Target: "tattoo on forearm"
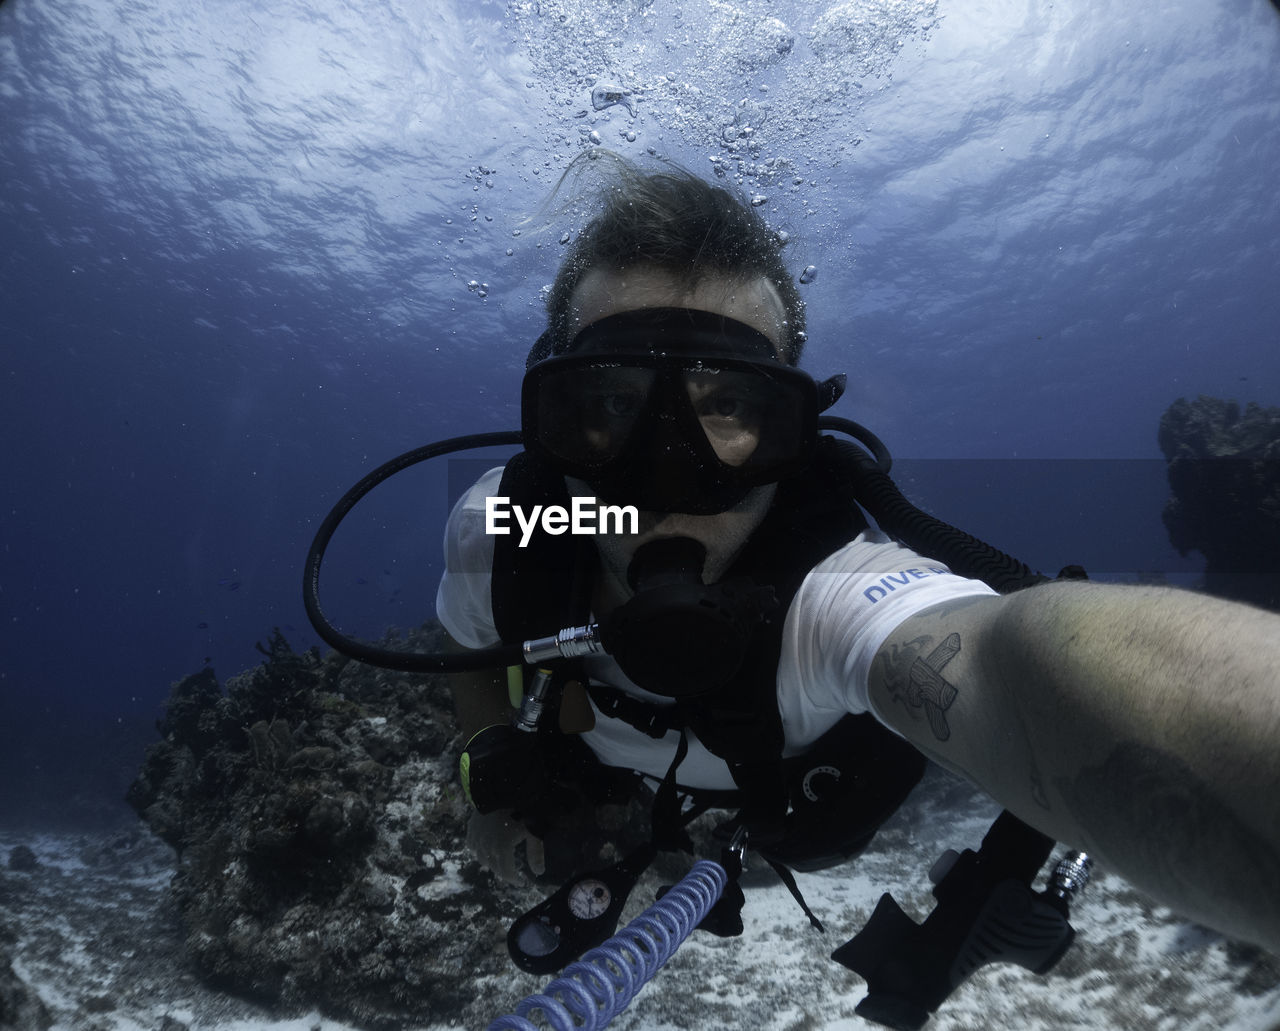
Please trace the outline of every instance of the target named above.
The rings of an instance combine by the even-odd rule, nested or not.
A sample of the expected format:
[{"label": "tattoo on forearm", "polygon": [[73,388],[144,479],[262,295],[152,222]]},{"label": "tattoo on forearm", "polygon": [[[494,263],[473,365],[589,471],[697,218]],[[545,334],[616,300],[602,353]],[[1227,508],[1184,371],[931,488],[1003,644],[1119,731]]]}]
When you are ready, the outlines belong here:
[{"label": "tattoo on forearm", "polygon": [[1280,927],[1280,895],[1274,888],[1280,881],[1280,855],[1273,844],[1237,817],[1229,799],[1221,797],[1178,757],[1130,741],[1118,745],[1101,765],[1085,768],[1073,777],[1056,778],[1056,782],[1076,822],[1095,840],[1100,851],[1126,860],[1131,869],[1141,871],[1144,885],[1198,913],[1214,913],[1243,886],[1254,889],[1250,909],[1263,911],[1263,922]]},{"label": "tattoo on forearm", "polygon": [[953,703],[958,693],[956,687],[942,677],[941,671],[961,650],[960,636],[952,632],[924,658],[916,658],[909,671],[908,701],[914,706],[923,708],[935,737],[940,741],[947,741],[951,733],[945,714]]},{"label": "tattoo on forearm", "polygon": [[1022,739],[1026,742],[1025,757],[1032,801],[1044,811],[1052,811],[1044,776],[1037,760],[1037,748],[1032,744],[1033,736],[1028,727],[1026,716],[1014,707],[1012,714],[1018,725]]},{"label": "tattoo on forearm", "polygon": [[[943,677],[941,671],[962,649],[959,634],[951,633],[925,656],[916,655],[933,641],[931,637],[923,636],[912,641],[900,652],[895,646],[884,670],[885,682],[896,700],[903,702],[916,713],[923,712],[935,737],[940,741],[948,740],[951,733],[945,714],[957,697],[958,689]],[[901,674],[902,666],[907,666],[905,678]]]}]

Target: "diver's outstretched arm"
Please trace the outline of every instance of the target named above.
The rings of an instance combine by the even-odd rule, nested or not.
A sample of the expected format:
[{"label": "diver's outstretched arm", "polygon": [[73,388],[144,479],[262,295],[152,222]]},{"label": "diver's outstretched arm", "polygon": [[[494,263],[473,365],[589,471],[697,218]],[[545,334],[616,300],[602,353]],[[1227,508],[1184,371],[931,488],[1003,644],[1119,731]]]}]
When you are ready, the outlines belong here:
[{"label": "diver's outstretched arm", "polygon": [[1005,597],[947,602],[907,620],[878,650],[870,680],[873,711],[933,759],[973,781],[1022,819],[1063,842],[1087,851],[1140,888],[1187,916],[1230,935],[1280,951],[1280,616],[1254,608],[1174,589],[1055,582]]}]

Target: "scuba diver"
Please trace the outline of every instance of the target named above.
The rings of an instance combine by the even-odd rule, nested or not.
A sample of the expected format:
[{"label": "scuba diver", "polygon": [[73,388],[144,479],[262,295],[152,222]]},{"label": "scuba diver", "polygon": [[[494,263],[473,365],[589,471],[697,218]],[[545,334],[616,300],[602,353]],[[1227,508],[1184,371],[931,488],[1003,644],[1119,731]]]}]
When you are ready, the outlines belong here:
[{"label": "scuba diver", "polygon": [[[640,685],[609,654],[583,657],[561,711],[600,769],[637,771],[660,783],[685,741],[674,779],[678,788],[740,793],[767,824],[778,786],[744,782],[815,745],[848,715],[869,714],[895,738],[967,779],[1056,840],[1086,846],[1125,877],[1198,920],[1280,948],[1280,812],[1280,619],[1266,612],[1173,589],[1057,581],[1002,595],[865,527],[839,481],[823,478],[832,463],[813,427],[818,409],[834,400],[839,383],[816,384],[796,368],[805,340],[803,303],[781,256],[782,245],[747,199],[674,168],[648,174],[611,157],[613,180],[601,193],[602,210],[578,235],[547,296],[548,328],[529,356],[521,403],[528,468],[487,473],[456,505],[446,531],[446,569],[436,597],[439,618],[458,646],[477,649],[504,638],[503,620],[527,619],[524,638],[607,616],[636,597],[637,578],[679,579],[679,566],[692,562],[703,585],[742,580],[773,587],[773,608],[756,619],[737,669],[713,673],[720,636],[704,646],[681,631],[700,628],[696,613],[656,619],[662,632],[631,644],[647,682]],[[521,568],[517,536],[485,533],[485,498],[504,495],[535,503],[545,497],[584,495],[639,509],[639,532],[545,537],[561,548],[550,569]],[[506,673],[460,675],[454,694],[466,738],[512,722]],[[507,811],[473,817],[476,851],[502,871],[530,828]],[[1210,833],[1219,845],[1211,863],[1190,842]]]},{"label": "scuba diver", "polygon": [[[1197,921],[1276,950],[1280,941],[1280,618],[1256,609],[1173,589],[1090,584],[1065,572],[1053,581],[986,553],[949,528],[929,529],[887,481],[887,455],[860,426],[820,414],[841,396],[843,375],[817,382],[798,367],[805,341],[805,308],[782,256],[783,243],[745,197],[670,165],[649,173],[616,156],[593,151],[569,170],[604,175],[598,212],[573,243],[547,297],[548,327],[529,352],[522,392],[521,454],[484,475],[459,499],[448,521],[436,611],[456,650],[523,647],[524,665],[452,673],[474,855],[500,876],[575,875],[608,853],[575,851],[603,806],[631,806],[610,826],[625,856],[611,873],[631,883],[657,851],[689,849],[688,821],[709,809],[726,810],[717,832],[731,861],[748,849],[770,862],[805,907],[791,871],[820,870],[856,856],[919,780],[928,759],[973,782],[1007,808],[981,847],[934,874],[940,911],[963,912],[924,943],[912,921],[882,899],[867,930],[835,953],[888,1002],[867,1015],[895,1027],[919,1027],[956,979],[981,922],[1049,914],[1050,938],[1004,946],[1018,963],[1047,970],[1071,941],[1062,904],[1085,875],[1083,855],[1041,895],[1027,894],[1055,839],[1088,852],[1137,886]],[[613,897],[605,875],[568,882],[562,908],[588,920]],[[512,954],[530,970],[559,968],[569,953],[513,931]],[[593,507],[602,516],[588,533],[529,515]],[[905,965],[934,950],[934,983],[898,991]],[[732,910],[707,929],[732,934],[743,926]],[[875,457],[820,430],[852,433]],[[1013,901],[1000,894],[1009,876],[1023,885]],[[633,826],[637,804],[649,811],[649,827]]]},{"label": "scuba diver", "polygon": [[[632,771],[655,790],[666,778],[695,802],[736,809],[754,848],[793,869],[812,870],[856,854],[924,772],[921,754],[867,715],[866,682],[878,645],[907,618],[933,606],[996,593],[871,530],[840,473],[833,440],[818,440],[817,415],[839,398],[843,376],[818,384],[797,368],[805,340],[803,302],[783,262],[778,239],[751,206],[718,186],[672,171],[646,177],[622,162],[603,213],[582,232],[551,289],[549,328],[530,352],[523,392],[524,455],[481,478],[454,508],[446,532],[447,566],[437,596],[438,617],[458,646],[474,649],[553,633],[594,620],[614,630],[603,654],[584,657],[557,670],[558,732],[531,737],[514,732],[506,672],[455,674],[454,696],[467,750],[470,797],[501,782],[525,798],[472,815],[468,839],[478,858],[505,879],[514,877],[520,844],[534,874],[544,870],[543,833],[563,849],[585,835],[579,823],[556,834],[567,796],[562,791],[545,812],[546,780],[593,788],[594,801],[626,795]],[[576,499],[636,512],[635,525],[574,537],[490,533],[491,498],[527,511]],[[796,805],[838,789],[845,809],[835,822],[830,808]],[[852,634],[837,653],[814,636],[834,625]],[[842,771],[849,752],[860,757],[858,776]],[[642,611],[656,584],[670,596]]]}]

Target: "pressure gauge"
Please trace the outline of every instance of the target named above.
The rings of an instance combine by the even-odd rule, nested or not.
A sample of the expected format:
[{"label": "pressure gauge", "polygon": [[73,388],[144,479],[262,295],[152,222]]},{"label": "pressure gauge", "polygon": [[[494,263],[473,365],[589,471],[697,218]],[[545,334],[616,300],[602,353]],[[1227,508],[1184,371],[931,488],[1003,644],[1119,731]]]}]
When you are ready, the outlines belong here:
[{"label": "pressure gauge", "polygon": [[509,928],[507,943],[512,959],[522,970],[539,975],[562,969],[566,964],[607,939],[614,930],[630,892],[655,855],[654,846],[646,844],[610,867],[580,873],[564,884],[554,894],[519,917]]},{"label": "pressure gauge", "polygon": [[608,910],[612,899],[612,893],[609,888],[603,881],[593,878],[584,878],[573,885],[568,896],[568,905],[573,915],[580,919],[592,919],[602,915]]}]

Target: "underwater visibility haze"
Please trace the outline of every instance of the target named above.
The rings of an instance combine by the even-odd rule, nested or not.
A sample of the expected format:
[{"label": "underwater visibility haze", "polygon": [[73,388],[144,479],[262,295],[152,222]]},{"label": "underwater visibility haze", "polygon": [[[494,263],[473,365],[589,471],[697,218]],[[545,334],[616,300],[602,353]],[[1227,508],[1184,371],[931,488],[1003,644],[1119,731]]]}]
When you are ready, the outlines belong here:
[{"label": "underwater visibility haze", "polygon": [[[1155,433],[1163,410],[1180,395],[1280,404],[1280,199],[1280,15],[1263,0],[1176,0],[1153,7],[1084,0],[972,3],[931,0],[664,3],[656,0],[283,4],[7,0],[0,9],[0,339],[4,358],[3,565],[0,569],[0,818],[11,827],[126,819],[122,798],[171,682],[208,664],[224,677],[255,664],[274,626],[299,650],[317,642],[301,610],[301,562],[319,520],[349,484],[397,452],[457,433],[516,428],[524,353],[542,328],[541,294],[584,213],[546,200],[572,158],[597,145],[642,161],[661,156],[740,187],[783,233],[809,309],[808,370],[849,373],[850,389],[835,412],[870,425],[902,460],[902,485],[927,507],[1049,572],[1078,561],[1097,577],[1194,579],[1200,564],[1171,548],[1159,518],[1167,487]],[[372,638],[431,618],[444,516],[475,466],[465,461],[415,470],[364,503],[339,536],[324,576],[326,607],[347,631]]]},{"label": "underwater visibility haze", "polygon": [[[1095,0],[481,0],[187,3],[170,0],[4,0],[0,5],[0,403],[6,433],[0,467],[0,843],[12,869],[0,870],[0,947],[0,992],[15,969],[70,1027],[266,1028],[241,1002],[198,986],[192,968],[226,959],[213,933],[199,955],[174,920],[227,922],[213,891],[164,902],[171,857],[124,803],[174,682],[208,668],[196,692],[260,664],[276,627],[297,653],[318,643],[302,607],[303,559],[320,522],[350,484],[392,456],[446,436],[517,428],[525,353],[544,326],[543,293],[590,211],[556,186],[574,158],[601,146],[644,164],[666,159],[739,188],[781,234],[808,309],[806,368],[818,378],[847,372],[850,386],[833,413],[868,425],[895,453],[895,478],[917,504],[1051,573],[1078,562],[1095,578],[1197,584],[1204,560],[1174,546],[1160,515],[1170,491],[1157,431],[1178,397],[1280,406],[1280,12],[1265,0],[1174,0],[1150,6]],[[1255,1030],[1280,1020],[1275,959],[1187,925],[1105,874],[1056,988],[1013,969],[956,998],[938,1028],[1099,1026]],[[860,984],[804,935],[790,897],[777,885],[752,888],[751,932],[734,942],[694,943],[624,1027],[728,1026],[853,1031]],[[336,535],[320,581],[326,613],[348,634],[375,640],[431,620],[451,501],[504,452],[415,466],[364,499]],[[449,1021],[494,1016],[521,983],[478,926],[459,934],[451,917],[412,928],[439,938],[369,975],[350,963],[341,990],[308,952],[290,974],[327,1023],[457,999]],[[857,862],[805,887],[825,919],[842,922],[885,890],[922,892],[922,870],[963,829],[980,834],[991,814],[945,779]],[[381,703],[439,744],[450,736],[445,698],[352,666],[347,684],[367,674],[361,706],[332,701],[306,734]],[[390,818],[464,826],[452,779],[414,756],[420,780],[381,812],[378,862],[406,863]],[[240,681],[246,736],[264,770],[305,725],[268,722],[262,711],[269,666]],[[357,926],[381,943],[402,911],[357,900],[345,913],[319,907],[339,938]],[[473,877],[464,890],[493,904],[518,911],[518,891]],[[252,977],[281,927],[265,927],[236,958]],[[428,856],[443,885],[469,865],[458,855]],[[61,856],[54,842],[123,827]],[[390,749],[370,719],[353,747]],[[316,676],[310,657],[280,655],[277,662]],[[165,716],[171,731],[193,710],[178,699]],[[270,1024],[278,1031],[321,1025],[317,1016]],[[411,998],[409,975],[440,990]],[[460,981],[449,952],[475,959]],[[358,857],[347,887],[375,866]],[[320,774],[326,749],[302,748]]]},{"label": "underwater visibility haze", "polygon": [[[300,604],[300,562],[318,520],[349,483],[399,451],[457,433],[516,428],[522,359],[541,326],[541,294],[581,216],[546,202],[568,162],[588,146],[669,159],[740,186],[787,236],[810,319],[806,369],[851,375],[840,413],[872,427],[902,460],[1141,460],[1130,469],[1064,466],[1011,493],[972,490],[973,474],[901,473],[919,502],[1048,571],[1078,561],[1095,573],[1198,569],[1171,549],[1158,519],[1164,487],[1155,430],[1162,411],[1180,395],[1280,402],[1276,89],[1280,18],[1261,0],[1188,0],[1151,12],[1093,1],[948,5],[929,0],[828,3],[508,3],[196,5],[10,2],[0,6],[1,333],[5,357],[3,648],[4,817],[89,816],[126,774],[171,682],[209,662],[224,676],[261,660],[253,646],[278,625],[298,648],[315,642]],[[442,461],[369,498],[339,536],[325,572],[325,602],[345,629],[372,636],[430,618],[449,480]],[[77,775],[46,795],[68,752],[106,762],[89,784]],[[1079,494],[1093,479],[1143,484],[1143,497]]]}]

